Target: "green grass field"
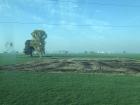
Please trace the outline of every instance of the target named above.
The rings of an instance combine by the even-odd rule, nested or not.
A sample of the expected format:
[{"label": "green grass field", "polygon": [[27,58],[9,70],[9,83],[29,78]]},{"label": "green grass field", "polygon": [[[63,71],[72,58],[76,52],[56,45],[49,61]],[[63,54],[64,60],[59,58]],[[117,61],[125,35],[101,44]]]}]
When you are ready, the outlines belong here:
[{"label": "green grass field", "polygon": [[1,73],[0,71],[0,105],[139,105],[140,103],[139,96],[140,98],[140,85],[139,80],[140,82],[140,78],[139,76],[127,75],[95,74],[89,74],[67,73],[57,73],[35,72],[6,72],[2,71]]},{"label": "green grass field", "polygon": [[[139,93],[140,87],[140,78],[139,74],[117,74],[89,73],[73,73],[75,72],[67,73],[53,73],[43,72],[27,71],[29,72],[16,70],[14,71],[10,71],[0,70],[0,105],[140,105],[140,91]],[[129,59],[133,59],[140,60],[140,55],[138,54],[127,54],[125,55],[121,54],[105,55],[103,54],[99,56],[98,54],[96,55],[72,55],[74,54],[68,55],[63,55],[51,54],[41,59],[55,59],[53,58],[62,59],[72,58],[83,59],[112,59],[116,58]],[[29,61],[40,59],[36,57],[32,58],[22,55],[15,55],[13,56],[5,54],[0,54],[0,64],[3,65],[22,63]]]}]

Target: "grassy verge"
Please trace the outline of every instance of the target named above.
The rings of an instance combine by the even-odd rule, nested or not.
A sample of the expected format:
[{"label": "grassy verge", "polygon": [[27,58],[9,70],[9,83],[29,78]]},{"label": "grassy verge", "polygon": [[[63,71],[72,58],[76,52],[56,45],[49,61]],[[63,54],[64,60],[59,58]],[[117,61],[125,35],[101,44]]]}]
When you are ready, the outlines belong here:
[{"label": "grassy verge", "polygon": [[7,71],[1,71],[0,74],[0,105],[139,105],[140,103],[139,96],[140,98],[140,91],[139,93],[140,87],[140,77],[138,76],[130,75],[98,74],[89,74],[67,73],[57,73],[35,72],[25,72],[11,71],[13,72]]}]

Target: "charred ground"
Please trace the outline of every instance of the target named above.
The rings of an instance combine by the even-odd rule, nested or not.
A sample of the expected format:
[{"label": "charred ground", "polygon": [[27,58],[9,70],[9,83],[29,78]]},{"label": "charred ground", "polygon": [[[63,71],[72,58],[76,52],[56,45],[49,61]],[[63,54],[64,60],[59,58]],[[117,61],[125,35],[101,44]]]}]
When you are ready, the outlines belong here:
[{"label": "charred ground", "polygon": [[89,60],[87,59],[76,59],[72,58],[66,59],[60,59],[54,58],[52,59],[37,59],[32,61],[28,61],[23,63],[18,64],[2,65],[0,66],[0,70],[11,70],[28,71],[39,71],[56,72],[106,72],[110,73],[114,72],[119,73],[136,73],[140,72],[140,64],[139,60],[123,59],[107,59],[109,60],[101,59]]}]

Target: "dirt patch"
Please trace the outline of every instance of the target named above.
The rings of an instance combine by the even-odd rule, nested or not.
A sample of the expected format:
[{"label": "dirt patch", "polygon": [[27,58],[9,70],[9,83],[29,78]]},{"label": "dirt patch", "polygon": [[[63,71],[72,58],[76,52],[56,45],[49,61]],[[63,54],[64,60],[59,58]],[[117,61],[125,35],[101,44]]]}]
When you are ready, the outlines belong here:
[{"label": "dirt patch", "polygon": [[131,72],[132,73],[136,73],[140,72],[140,62],[138,62],[134,60],[82,60],[66,59],[57,60],[59,59],[54,59],[50,60],[43,60],[28,62],[23,64],[19,64],[11,65],[0,66],[0,70],[21,70],[30,71],[44,71],[61,72],[79,72],[110,72],[127,73]]}]

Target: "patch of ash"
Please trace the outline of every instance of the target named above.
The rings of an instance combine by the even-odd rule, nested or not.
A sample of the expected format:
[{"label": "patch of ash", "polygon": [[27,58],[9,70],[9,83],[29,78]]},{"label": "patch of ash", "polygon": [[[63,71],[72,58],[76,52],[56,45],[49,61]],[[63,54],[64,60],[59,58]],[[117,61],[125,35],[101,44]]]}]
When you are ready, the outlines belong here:
[{"label": "patch of ash", "polygon": [[18,64],[10,65],[0,66],[0,70],[26,70],[31,71],[29,70],[36,71],[68,71],[72,71],[83,72],[81,71],[88,72],[116,72],[120,73],[125,72],[140,72],[140,62],[129,60],[84,60],[66,59],[60,59],[56,60],[57,59],[53,60],[41,60],[29,62],[27,62],[23,64]]}]

